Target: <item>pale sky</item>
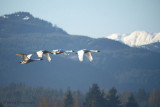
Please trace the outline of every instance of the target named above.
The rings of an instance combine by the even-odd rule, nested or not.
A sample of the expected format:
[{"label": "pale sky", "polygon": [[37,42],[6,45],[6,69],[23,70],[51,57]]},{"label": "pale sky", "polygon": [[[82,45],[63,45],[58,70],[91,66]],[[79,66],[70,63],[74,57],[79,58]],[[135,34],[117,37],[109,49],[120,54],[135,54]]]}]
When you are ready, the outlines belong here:
[{"label": "pale sky", "polygon": [[138,30],[139,31],[146,31],[152,33],[156,33],[160,32],[160,0],[0,0],[0,16],[3,15],[18,12],[20,11],[29,12],[35,17],[37,17],[41,19],[46,20],[50,22],[54,25],[55,24],[66,31],[70,34],[83,35],[93,37],[95,38],[104,37],[111,34],[116,33],[131,33]]}]

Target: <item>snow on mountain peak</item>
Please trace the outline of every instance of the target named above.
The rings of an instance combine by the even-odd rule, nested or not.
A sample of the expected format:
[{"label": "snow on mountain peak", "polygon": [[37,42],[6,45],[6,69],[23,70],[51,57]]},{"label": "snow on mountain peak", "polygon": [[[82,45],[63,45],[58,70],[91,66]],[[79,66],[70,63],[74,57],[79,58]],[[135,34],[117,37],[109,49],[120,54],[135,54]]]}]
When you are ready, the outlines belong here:
[{"label": "snow on mountain peak", "polygon": [[29,20],[31,18],[27,16],[26,16],[22,19],[25,20]]},{"label": "snow on mountain peak", "polygon": [[2,16],[2,18],[7,19],[8,19],[8,16],[4,16],[6,15]]},{"label": "snow on mountain peak", "polygon": [[108,36],[107,37],[107,38],[118,41],[120,41],[127,35],[123,34],[116,33]]},{"label": "snow on mountain peak", "polygon": [[125,34],[113,34],[106,37],[106,38],[114,40],[119,41],[132,47],[137,46],[145,45],[157,42],[160,42],[160,33],[156,33],[154,34],[143,31],[136,31],[132,33],[127,35]]}]

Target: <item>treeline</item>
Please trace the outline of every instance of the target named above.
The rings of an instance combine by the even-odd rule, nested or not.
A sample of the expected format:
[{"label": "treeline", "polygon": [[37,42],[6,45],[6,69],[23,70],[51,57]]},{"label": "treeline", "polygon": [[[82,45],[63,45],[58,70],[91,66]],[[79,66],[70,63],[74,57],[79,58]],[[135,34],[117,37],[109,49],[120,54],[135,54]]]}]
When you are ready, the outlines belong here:
[{"label": "treeline", "polygon": [[160,107],[160,89],[155,89],[150,92],[147,92],[143,89],[139,89],[138,91],[134,92],[125,91],[120,93],[121,92],[118,92],[116,88],[112,87],[111,89],[107,90],[100,89],[100,87],[96,84],[92,84],[87,93],[83,93],[78,90],[76,91],[72,91],[68,88],[66,91],[60,90],[62,89],[57,90],[53,89],[45,89],[41,87],[37,88],[30,87],[20,83],[20,84],[11,83],[9,86],[1,87],[0,88],[0,107]]}]

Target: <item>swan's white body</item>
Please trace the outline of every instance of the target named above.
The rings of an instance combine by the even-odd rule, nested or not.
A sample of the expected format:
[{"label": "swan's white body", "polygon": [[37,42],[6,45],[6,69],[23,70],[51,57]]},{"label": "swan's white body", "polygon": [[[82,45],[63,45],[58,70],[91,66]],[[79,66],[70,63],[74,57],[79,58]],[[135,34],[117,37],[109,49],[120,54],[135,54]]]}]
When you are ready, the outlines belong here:
[{"label": "swan's white body", "polygon": [[81,62],[83,61],[83,59],[84,53],[86,55],[89,60],[89,61],[93,61],[93,56],[92,58],[91,52],[101,52],[98,50],[91,50],[83,49],[78,51],[77,50],[78,57]]},{"label": "swan's white body", "polygon": [[25,54],[15,54],[22,57],[21,58],[24,60],[19,62],[19,63],[24,64],[26,64],[34,61],[41,60],[43,59],[30,59],[32,55],[32,54],[27,55]]},{"label": "swan's white body", "polygon": [[43,56],[44,55],[50,63],[51,59],[51,58],[49,54],[52,53],[45,50],[40,50],[34,53],[37,54],[39,58],[42,58]]},{"label": "swan's white body", "polygon": [[54,55],[61,54],[70,55],[66,53],[69,52],[75,52],[72,50],[66,50],[66,51],[59,49],[55,50],[54,50],[50,53],[52,54],[56,54]]}]

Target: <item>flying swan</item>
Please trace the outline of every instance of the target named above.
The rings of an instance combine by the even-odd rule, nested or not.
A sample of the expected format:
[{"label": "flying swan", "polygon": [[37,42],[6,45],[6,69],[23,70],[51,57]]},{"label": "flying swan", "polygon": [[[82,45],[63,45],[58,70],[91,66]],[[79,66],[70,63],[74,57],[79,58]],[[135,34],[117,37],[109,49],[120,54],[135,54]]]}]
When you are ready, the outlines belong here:
[{"label": "flying swan", "polygon": [[32,55],[32,54],[27,55],[25,54],[15,54],[22,57],[21,58],[24,60],[19,62],[21,64],[26,64],[34,61],[41,60],[43,59],[30,59]]},{"label": "flying swan", "polygon": [[91,50],[84,49],[77,51],[78,57],[81,62],[83,61],[83,55],[85,54],[89,60],[89,61],[93,61],[93,56],[92,58],[91,52],[101,52],[98,50]]},{"label": "flying swan", "polygon": [[51,53],[51,52],[44,50],[40,50],[36,52],[33,54],[37,54],[39,58],[42,58],[43,56],[44,55],[50,63],[51,59],[51,58],[49,54]]},{"label": "flying swan", "polygon": [[55,55],[59,54],[61,54],[70,55],[66,53],[71,52],[75,52],[72,50],[66,50],[66,51],[60,49],[54,50],[50,53]]}]

